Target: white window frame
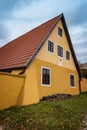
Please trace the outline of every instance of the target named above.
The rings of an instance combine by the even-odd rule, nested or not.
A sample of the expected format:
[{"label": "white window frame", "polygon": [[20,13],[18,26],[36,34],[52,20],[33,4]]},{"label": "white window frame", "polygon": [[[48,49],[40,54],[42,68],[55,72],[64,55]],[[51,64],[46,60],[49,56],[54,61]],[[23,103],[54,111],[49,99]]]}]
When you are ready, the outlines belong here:
[{"label": "white window frame", "polygon": [[70,59],[68,59],[66,58],[67,61],[70,61],[71,59],[71,55],[70,51],[66,50],[67,53],[68,51],[70,55]]},{"label": "white window frame", "polygon": [[[48,38],[47,45],[47,50],[50,54],[54,54],[55,49],[55,45],[53,41],[49,39]],[[48,48],[48,41],[51,41],[53,44],[53,48],[54,46],[53,51],[54,52],[49,51]]]},{"label": "white window frame", "polygon": [[[58,27],[58,35],[61,37],[63,37],[63,29],[60,27]],[[61,33],[59,32],[61,29]]]},{"label": "white window frame", "polygon": [[[51,68],[44,66],[42,66],[41,69],[41,86],[46,86],[50,87],[51,86]],[[42,72],[43,68],[48,69],[50,70],[50,84],[43,84],[42,81],[42,77],[43,73]]]},{"label": "white window frame", "polygon": [[[75,75],[74,74],[70,74],[69,76],[69,80],[70,88],[75,88]],[[70,75],[74,76],[74,86],[71,86],[70,76],[72,76]]]},{"label": "white window frame", "polygon": [[[61,45],[57,45],[57,54],[59,58],[60,56],[61,60],[64,56],[64,49]],[[63,50],[63,56],[58,55],[58,46],[62,48]]]}]

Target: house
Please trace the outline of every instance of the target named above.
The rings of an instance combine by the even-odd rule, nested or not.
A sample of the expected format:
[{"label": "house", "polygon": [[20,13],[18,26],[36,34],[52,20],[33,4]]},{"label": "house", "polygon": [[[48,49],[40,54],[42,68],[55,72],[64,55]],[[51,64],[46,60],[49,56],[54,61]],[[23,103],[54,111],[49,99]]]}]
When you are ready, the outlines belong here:
[{"label": "house", "polygon": [[80,69],[87,69],[87,63],[79,63]]},{"label": "house", "polygon": [[[25,80],[23,84],[22,96],[21,103],[19,104],[24,105],[31,104],[39,102],[44,96],[61,93],[66,94],[77,95],[81,93],[80,82],[81,76],[80,71],[75,54],[70,37],[67,27],[65,19],[63,14],[60,15],[46,22],[27,33],[20,37],[12,41],[6,45],[1,48],[0,53],[0,72],[8,73],[12,75],[23,75],[25,76]],[[17,91],[16,89],[12,92]]]},{"label": "house", "polygon": [[81,73],[81,77],[86,78],[87,78],[87,63],[79,63],[79,65]]}]

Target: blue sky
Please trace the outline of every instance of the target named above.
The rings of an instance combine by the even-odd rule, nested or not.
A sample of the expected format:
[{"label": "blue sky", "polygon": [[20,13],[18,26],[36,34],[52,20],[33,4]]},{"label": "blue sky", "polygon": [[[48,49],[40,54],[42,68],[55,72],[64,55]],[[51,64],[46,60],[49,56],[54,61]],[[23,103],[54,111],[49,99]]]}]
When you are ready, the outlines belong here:
[{"label": "blue sky", "polygon": [[63,12],[65,17],[68,28],[71,38],[73,45],[78,61],[83,62],[87,62],[87,0],[0,0],[0,47],[1,47],[10,41],[11,41],[16,38],[32,29],[33,28],[54,17],[62,13]]}]

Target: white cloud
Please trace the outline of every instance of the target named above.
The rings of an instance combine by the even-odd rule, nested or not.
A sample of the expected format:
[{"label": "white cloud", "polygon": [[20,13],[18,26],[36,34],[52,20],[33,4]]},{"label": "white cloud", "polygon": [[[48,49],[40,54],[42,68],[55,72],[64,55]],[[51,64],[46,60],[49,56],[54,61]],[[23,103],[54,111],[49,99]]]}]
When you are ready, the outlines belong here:
[{"label": "white cloud", "polygon": [[[54,1],[46,0],[42,0],[44,1],[39,0],[35,0],[31,1],[31,2],[27,0],[26,1],[20,0],[22,1],[17,2],[14,7],[10,14],[9,14],[7,19],[3,20],[3,25],[9,32],[9,34],[8,41],[12,40],[21,35],[25,33],[35,27],[42,23],[59,14],[63,12],[64,10],[64,12],[68,12],[69,8],[71,11],[75,7],[75,3],[70,1],[71,0],[67,0],[67,4],[62,4],[66,1],[64,0],[59,1],[57,0],[52,0]],[[69,6],[69,5],[73,5],[74,6]],[[67,7],[68,5],[68,9]]]},{"label": "white cloud", "polygon": [[[25,1],[21,1],[17,3],[13,9],[9,15],[8,13],[8,18],[7,18],[3,20],[2,19],[2,24],[6,30],[8,30],[9,35],[7,39],[5,40],[2,39],[1,43],[3,44],[4,44],[4,41],[6,43],[18,37],[23,34],[42,23],[49,19],[49,17],[51,17],[52,13],[54,13],[53,9],[54,11],[53,5],[55,5],[54,2],[51,2],[51,4],[49,4],[50,0],[46,0],[42,1],[40,0],[36,0],[38,1],[34,1],[28,4],[28,0],[27,2]],[[2,45],[0,43],[0,45],[1,47]],[[56,0],[55,0],[56,2],[58,1]]]},{"label": "white cloud", "polygon": [[[58,1],[56,0],[50,2],[50,0],[46,0],[40,1],[42,0],[36,0],[38,1],[34,1],[28,5],[28,3],[24,2],[19,3],[21,4],[16,5],[16,6],[13,11],[13,16],[17,18],[24,19],[32,19],[30,20],[35,19],[36,19],[40,18],[38,19],[43,18],[44,19],[48,17],[49,15],[49,17],[53,15],[51,14],[55,12],[53,11],[57,9],[56,3],[57,5],[58,3]],[[55,9],[54,7],[55,5]]]},{"label": "white cloud", "polygon": [[65,4],[65,0],[42,0],[44,1],[39,0],[36,0],[32,1],[32,2],[28,4],[28,0],[26,3],[26,1],[22,1],[15,6],[13,11],[12,13],[15,18],[26,19],[34,20],[41,19],[46,20],[57,15],[58,15],[63,12],[65,13],[69,12],[69,10],[73,11],[73,9],[78,5],[75,1],[75,4],[73,1],[67,0],[67,4]]},{"label": "white cloud", "polygon": [[4,26],[8,31],[9,29],[9,33],[10,37],[9,35],[9,40],[13,39],[23,34],[33,28],[29,28],[31,27],[29,26],[33,27],[33,25],[35,23],[30,23],[27,21],[22,21],[15,19],[11,19],[9,20],[8,18],[7,21],[6,19],[4,23],[3,21]]},{"label": "white cloud", "polygon": [[85,55],[86,56],[79,57],[78,60],[79,61],[82,63],[83,63],[87,62],[87,56]]},{"label": "white cloud", "polygon": [[6,40],[3,39],[0,39],[0,47],[1,47],[7,43],[9,41],[5,39]]},{"label": "white cloud", "polygon": [[87,48],[78,48],[80,49],[76,49],[76,53],[79,54],[86,54],[87,52]]},{"label": "white cloud", "polygon": [[[43,1],[39,0],[35,1],[35,0],[31,2],[28,1],[27,2],[25,1],[21,1],[16,4],[11,12],[8,16],[8,18],[7,18],[2,21],[3,25],[4,26],[6,30],[8,30],[9,35],[7,41],[3,40],[3,44],[5,41],[5,43],[10,41],[16,38],[30,30],[35,27],[50,19],[52,16],[52,14],[54,18],[54,13],[56,9],[57,11],[57,5],[58,1],[57,0],[51,1],[51,2],[50,4],[50,0],[45,0]],[[56,13],[58,16],[57,12]],[[29,4],[27,3],[29,2]]]},{"label": "white cloud", "polygon": [[72,41],[76,55],[77,55],[78,61],[83,62],[87,62],[87,55],[86,57],[87,53],[87,31],[86,27],[87,29],[87,24],[82,24],[78,25],[75,25],[70,28],[70,32],[72,40]]},{"label": "white cloud", "polygon": [[74,45],[83,44],[81,43],[86,43],[87,41],[87,28],[86,27],[87,25],[86,24],[84,25],[79,25],[73,26],[70,28],[70,32],[73,42]]}]

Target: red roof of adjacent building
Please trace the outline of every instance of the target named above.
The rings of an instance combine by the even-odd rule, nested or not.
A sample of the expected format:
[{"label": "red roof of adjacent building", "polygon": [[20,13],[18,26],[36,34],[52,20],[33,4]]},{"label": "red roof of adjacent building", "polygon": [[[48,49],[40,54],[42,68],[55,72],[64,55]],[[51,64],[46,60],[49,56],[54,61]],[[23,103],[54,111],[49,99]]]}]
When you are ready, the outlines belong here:
[{"label": "red roof of adjacent building", "polygon": [[74,59],[76,67],[80,75],[80,72],[77,61],[72,44],[68,31],[66,24],[65,19],[63,15],[63,14],[60,15],[48,21],[32,30],[18,38],[10,42],[1,48],[0,49],[0,71],[6,71],[15,69],[24,68],[24,69],[27,68],[35,56],[41,48],[43,45],[45,41],[52,31],[60,19],[62,19],[63,25],[67,36],[68,42],[69,40],[69,45]]}]

